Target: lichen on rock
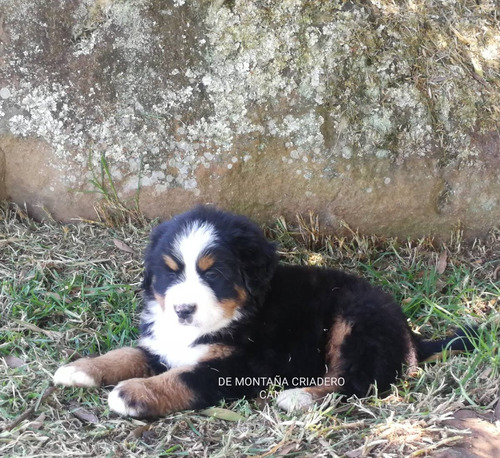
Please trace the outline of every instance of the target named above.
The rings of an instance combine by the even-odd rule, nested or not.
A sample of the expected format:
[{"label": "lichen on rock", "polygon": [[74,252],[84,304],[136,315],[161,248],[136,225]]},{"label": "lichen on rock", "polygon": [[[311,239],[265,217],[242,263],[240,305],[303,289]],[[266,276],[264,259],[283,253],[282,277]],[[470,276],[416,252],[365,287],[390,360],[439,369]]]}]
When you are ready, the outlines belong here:
[{"label": "lichen on rock", "polygon": [[[168,195],[173,208],[182,208],[195,201],[210,201],[240,208],[253,208],[252,199],[262,200],[258,207],[265,215],[328,205],[325,220],[346,218],[359,227],[385,228],[385,209],[395,188],[412,199],[405,187],[416,172],[422,174],[422,184],[431,179],[434,190],[445,180],[450,188],[446,205],[436,207],[436,192],[432,191],[414,211],[422,220],[427,211],[444,227],[472,212],[473,201],[461,200],[468,193],[477,192],[478,207],[491,210],[496,188],[461,182],[469,167],[484,178],[498,162],[498,147],[500,43],[494,20],[495,2],[413,0],[401,2],[372,2],[287,0],[242,1],[186,0],[79,0],[75,2],[46,2],[42,0],[1,0],[3,61],[0,77],[0,131],[5,144],[14,145],[8,138],[37,139],[50,147],[49,167],[59,172],[61,182],[74,189],[88,189],[89,169],[97,167],[104,156],[121,195],[125,197],[141,189],[143,204],[154,213],[165,211],[154,206],[159,197]],[[394,218],[404,220],[398,232],[412,223],[397,214],[399,203],[394,209]],[[14,151],[5,149],[7,172]],[[345,203],[346,199],[362,210],[357,214]]]}]

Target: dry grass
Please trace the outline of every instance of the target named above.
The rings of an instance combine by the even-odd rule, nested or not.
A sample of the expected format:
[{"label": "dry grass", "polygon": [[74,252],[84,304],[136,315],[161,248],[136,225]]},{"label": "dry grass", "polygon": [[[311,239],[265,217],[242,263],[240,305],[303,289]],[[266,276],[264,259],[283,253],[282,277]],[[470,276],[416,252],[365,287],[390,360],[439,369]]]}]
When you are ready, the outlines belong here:
[{"label": "dry grass", "polygon": [[310,412],[289,416],[276,409],[271,396],[268,401],[242,400],[222,407],[244,417],[244,421],[235,422],[214,418],[198,412],[181,412],[150,423],[119,417],[109,411],[105,402],[107,390],[61,389],[51,387],[51,375],[62,361],[84,354],[102,352],[133,340],[137,334],[138,292],[142,269],[140,254],[145,247],[150,226],[126,223],[118,227],[86,223],[67,225],[34,222],[19,208],[4,206],[0,214],[0,314],[0,455],[7,456],[146,456],[350,456],[415,456],[424,455],[456,443],[467,433],[447,425],[445,421],[457,409],[468,406],[479,411],[491,410],[498,400],[500,359],[498,352],[498,303],[500,296],[497,267],[500,257],[500,233],[494,230],[487,240],[465,246],[458,231],[447,246],[426,239],[415,242],[362,236],[352,231],[345,237],[324,236],[314,216],[307,216],[292,223],[280,220],[266,231],[280,243],[283,262],[332,266],[358,272],[392,292],[401,301],[415,329],[429,336],[443,336],[453,323],[473,322],[485,324],[478,350],[471,355],[450,358],[433,365],[425,365],[415,378],[399,382],[390,393],[345,403],[333,397]]}]

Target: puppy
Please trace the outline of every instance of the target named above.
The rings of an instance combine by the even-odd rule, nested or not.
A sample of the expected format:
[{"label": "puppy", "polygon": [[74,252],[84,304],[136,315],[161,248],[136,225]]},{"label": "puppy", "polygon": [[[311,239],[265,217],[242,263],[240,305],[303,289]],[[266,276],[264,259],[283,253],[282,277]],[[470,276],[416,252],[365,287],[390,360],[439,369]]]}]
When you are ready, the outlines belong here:
[{"label": "puppy", "polygon": [[209,207],[198,207],[161,224],[153,230],[145,256],[145,269],[143,285],[144,305],[140,325],[140,337],[137,347],[121,348],[95,358],[83,358],[59,368],[54,375],[54,382],[61,385],[93,387],[116,384],[108,399],[110,410],[134,417],[159,417],[178,410],[206,408],[225,400],[266,396],[269,385],[281,385],[285,389],[277,398],[278,406],[288,411],[306,408],[332,392],[363,398],[374,383],[382,393],[401,375],[404,366],[414,370],[418,363],[447,347],[453,350],[472,349],[472,342],[462,333],[441,341],[424,341],[411,331],[400,307],[390,295],[351,274],[331,269],[278,264],[275,245],[266,239],[259,227],[246,218]]}]

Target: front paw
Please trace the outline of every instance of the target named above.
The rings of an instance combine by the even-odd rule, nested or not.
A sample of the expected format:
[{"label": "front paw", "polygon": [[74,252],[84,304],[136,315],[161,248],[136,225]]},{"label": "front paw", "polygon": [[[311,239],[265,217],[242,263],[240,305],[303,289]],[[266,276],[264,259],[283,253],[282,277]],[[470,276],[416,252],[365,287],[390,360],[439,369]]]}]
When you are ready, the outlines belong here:
[{"label": "front paw", "polygon": [[158,401],[152,390],[147,385],[147,379],[131,379],[120,383],[108,394],[108,405],[111,410],[121,415],[139,418],[160,416],[161,412],[158,411]]},{"label": "front paw", "polygon": [[101,383],[93,365],[91,359],[82,359],[63,366],[57,369],[53,376],[54,384],[59,385],[81,387],[99,387]]}]

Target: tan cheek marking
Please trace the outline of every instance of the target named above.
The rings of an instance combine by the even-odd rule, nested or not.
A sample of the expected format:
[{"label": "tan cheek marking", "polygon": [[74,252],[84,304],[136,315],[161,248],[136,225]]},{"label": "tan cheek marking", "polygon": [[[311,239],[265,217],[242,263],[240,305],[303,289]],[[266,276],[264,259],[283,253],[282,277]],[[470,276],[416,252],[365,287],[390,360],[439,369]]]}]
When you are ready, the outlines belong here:
[{"label": "tan cheek marking", "polygon": [[159,294],[155,292],[154,293],[154,297],[156,301],[160,306],[163,311],[165,310],[165,298],[164,296]]},{"label": "tan cheek marking", "polygon": [[202,256],[198,261],[198,266],[201,271],[205,271],[212,267],[215,261],[215,260],[212,256],[208,255],[204,256]]},{"label": "tan cheek marking", "polygon": [[247,297],[247,295],[244,289],[238,286],[235,286],[235,289],[238,295],[238,301],[242,304],[246,301]]},{"label": "tan cheek marking", "polygon": [[238,295],[236,299],[225,299],[220,302],[222,308],[224,313],[224,317],[230,319],[234,316],[235,313],[238,308],[243,305],[247,298],[245,290],[239,286],[235,286],[235,289]]},{"label": "tan cheek marking", "polygon": [[178,271],[179,269],[179,267],[177,263],[171,256],[167,255],[163,255],[163,259],[165,263],[170,269],[174,271]]},{"label": "tan cheek marking", "polygon": [[200,362],[204,362],[216,359],[223,359],[229,356],[234,352],[234,348],[226,345],[218,344],[211,344],[208,351],[200,360]]}]

